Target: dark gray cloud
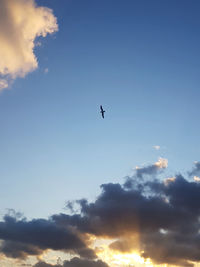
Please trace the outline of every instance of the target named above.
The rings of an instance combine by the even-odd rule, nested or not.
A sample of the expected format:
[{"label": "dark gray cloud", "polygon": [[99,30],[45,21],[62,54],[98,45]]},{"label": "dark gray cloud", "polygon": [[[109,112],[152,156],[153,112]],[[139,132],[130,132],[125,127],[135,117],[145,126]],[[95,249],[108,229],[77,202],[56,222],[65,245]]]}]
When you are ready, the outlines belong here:
[{"label": "dark gray cloud", "polygon": [[41,254],[44,250],[48,249],[59,250],[70,250],[78,254],[82,257],[95,258],[94,252],[86,246],[86,245],[79,236],[77,232],[71,227],[58,225],[51,219],[47,220],[43,219],[36,219],[31,221],[27,221],[24,219],[17,220],[15,217],[11,217],[9,214],[4,217],[4,221],[0,222],[0,237],[3,241],[1,245],[0,250],[2,252],[7,256],[15,258],[24,258],[28,255],[37,255]]},{"label": "dark gray cloud", "polygon": [[76,257],[68,261],[64,261],[63,265],[54,265],[48,264],[44,262],[38,262],[38,263],[33,266],[35,267],[109,267],[106,263],[100,260],[95,261],[91,260],[81,259],[77,257]]},{"label": "dark gray cloud", "polygon": [[24,259],[28,256],[26,255],[39,255],[43,253],[43,250],[39,248],[36,246],[29,244],[20,242],[10,241],[3,241],[2,245],[1,246],[1,252],[8,257],[15,258],[19,258]]},{"label": "dark gray cloud", "polygon": [[[23,219],[17,219],[11,216],[5,216],[4,221],[0,222],[0,239],[4,240],[1,250],[5,255],[17,258],[23,258],[27,255],[36,255],[48,248],[55,250],[69,250],[81,256],[81,259],[76,258],[70,261],[64,262],[64,267],[77,266],[83,267],[86,266],[106,266],[105,263],[94,260],[94,252],[88,248],[89,242],[87,238],[88,233],[100,237],[114,238],[115,242],[110,245],[110,249],[117,250],[123,252],[128,252],[138,249],[138,241],[140,246],[139,253],[146,258],[151,258],[155,264],[169,264],[181,266],[193,266],[193,262],[200,262],[200,192],[200,183],[186,180],[183,176],[177,175],[176,177],[163,180],[153,179],[149,180],[130,178],[128,183],[120,184],[109,183],[101,186],[102,192],[94,202],[89,202],[85,199],[79,200],[80,212],[72,215],[64,214],[55,214],[48,220],[39,219],[30,221]],[[52,266],[44,263],[39,263],[35,267]]]},{"label": "dark gray cloud", "polygon": [[36,263],[33,267],[63,267],[63,265],[58,264],[54,265],[46,263],[41,261],[41,262]]},{"label": "dark gray cloud", "polygon": [[[102,185],[102,192],[98,197],[95,202],[89,203],[85,200],[79,201],[82,215],[76,214],[71,216],[63,214],[53,216],[53,219],[59,224],[71,224],[76,225],[79,230],[83,232],[91,233],[97,236],[105,236],[119,239],[109,247],[122,252],[130,251],[136,248],[134,242],[129,242],[131,236],[139,233],[139,240],[142,252],[142,256],[151,258],[156,263],[164,263],[173,264],[181,266],[193,266],[191,261],[197,262],[200,261],[200,236],[199,232],[200,226],[199,220],[200,212],[200,184],[195,182],[189,182],[180,175],[175,178],[162,182],[156,180],[141,183],[138,190],[138,180],[135,189],[132,181],[132,187],[128,188],[123,185],[117,184],[108,184]],[[148,195],[144,194],[148,191]]]}]

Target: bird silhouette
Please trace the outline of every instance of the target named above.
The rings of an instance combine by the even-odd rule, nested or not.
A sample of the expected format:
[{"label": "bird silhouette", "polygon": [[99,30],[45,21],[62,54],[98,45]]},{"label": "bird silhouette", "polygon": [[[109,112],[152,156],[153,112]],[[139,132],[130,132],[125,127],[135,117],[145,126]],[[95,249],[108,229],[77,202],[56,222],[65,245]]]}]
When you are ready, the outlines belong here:
[{"label": "bird silhouette", "polygon": [[104,111],[102,105],[100,107],[101,111],[100,112],[102,116],[103,120],[104,118],[105,109]]}]

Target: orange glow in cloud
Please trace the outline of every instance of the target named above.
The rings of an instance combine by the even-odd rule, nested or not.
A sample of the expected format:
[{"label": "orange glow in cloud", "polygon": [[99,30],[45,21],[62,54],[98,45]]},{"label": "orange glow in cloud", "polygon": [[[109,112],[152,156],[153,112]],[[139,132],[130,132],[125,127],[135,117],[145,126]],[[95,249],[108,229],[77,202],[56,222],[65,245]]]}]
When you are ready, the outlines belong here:
[{"label": "orange glow in cloud", "polygon": [[91,236],[92,245],[90,243],[90,247],[94,249],[96,254],[98,258],[105,262],[110,266],[108,267],[123,267],[127,266],[128,267],[132,266],[139,267],[143,266],[152,267],[156,265],[153,265],[150,259],[145,259],[139,255],[139,244],[135,244],[136,240],[136,238],[139,243],[138,237],[140,236],[136,234],[136,237],[131,237],[130,235],[130,243],[134,242],[134,246],[135,250],[129,252],[129,253],[125,252],[123,253],[119,251],[115,250],[112,249],[112,244],[113,244],[118,241],[117,239],[99,238],[94,237],[96,236]]},{"label": "orange glow in cloud", "polygon": [[111,267],[122,267],[128,266],[126,267],[135,266],[139,266],[137,267],[144,266],[152,267],[154,266],[151,261],[150,259],[145,259],[141,257],[137,251],[135,251],[128,253],[123,253],[116,251],[111,250],[108,245],[109,244],[102,244],[100,248],[98,249],[97,254],[100,259],[104,261]]}]

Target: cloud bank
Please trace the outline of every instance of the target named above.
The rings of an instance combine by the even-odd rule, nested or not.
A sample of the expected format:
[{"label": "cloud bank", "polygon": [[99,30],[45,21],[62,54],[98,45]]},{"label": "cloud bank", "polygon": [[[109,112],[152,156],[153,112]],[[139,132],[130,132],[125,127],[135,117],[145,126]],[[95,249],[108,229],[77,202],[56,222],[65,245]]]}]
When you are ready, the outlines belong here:
[{"label": "cloud bank", "polygon": [[1,252],[8,257],[24,259],[29,255],[41,255],[44,251],[49,249],[67,251],[71,251],[80,256],[84,258],[92,259],[96,257],[94,252],[86,246],[80,235],[76,229],[69,225],[65,225],[61,226],[51,219],[47,220],[43,219],[37,219],[30,221],[25,220],[27,219],[18,219],[9,215],[4,216],[4,221],[0,222],[0,237],[3,241],[0,248]]},{"label": "cloud bank", "polygon": [[[109,267],[106,263],[98,260],[98,250],[92,246],[92,237],[99,238],[105,238],[113,242],[109,245],[108,249],[114,252],[129,253],[136,251],[144,258],[150,258],[154,264],[165,264],[181,266],[194,266],[194,263],[200,262],[200,219],[200,183],[194,180],[188,179],[179,174],[171,178],[158,179],[155,172],[150,171],[151,175],[151,179],[136,179],[137,168],[134,175],[129,178],[129,183],[125,182],[124,184],[114,183],[110,183],[101,185],[102,191],[97,197],[94,202],[89,202],[85,199],[78,200],[80,207],[80,211],[73,214],[56,214],[52,216],[47,220],[39,219],[28,221],[24,218],[20,218],[12,215],[6,215],[0,223],[0,239],[3,241],[0,247],[0,252],[8,257],[23,259],[30,255],[40,255],[48,249],[59,250],[73,253],[78,256],[69,261],[65,261],[62,265],[53,265],[42,262],[38,262],[34,267],[48,267],[52,266],[61,267],[86,267]],[[157,164],[146,166],[144,170],[151,170],[152,166],[157,166],[158,170],[166,167],[166,161],[159,160]],[[196,174],[197,163],[195,163],[195,167],[191,172]]]},{"label": "cloud bank", "polygon": [[56,265],[48,264],[44,262],[39,262],[33,266],[36,267],[108,267],[108,265],[102,261],[100,260],[96,261],[81,259],[76,257],[69,261],[64,261],[64,263],[62,265],[58,264]]},{"label": "cloud bank", "polygon": [[35,44],[35,39],[40,36],[44,37],[48,34],[55,32],[58,28],[56,19],[51,9],[44,7],[38,7],[34,0],[0,0],[0,70],[0,91],[8,87],[11,81],[18,77],[24,77],[28,73],[34,70],[39,66],[34,52]]}]

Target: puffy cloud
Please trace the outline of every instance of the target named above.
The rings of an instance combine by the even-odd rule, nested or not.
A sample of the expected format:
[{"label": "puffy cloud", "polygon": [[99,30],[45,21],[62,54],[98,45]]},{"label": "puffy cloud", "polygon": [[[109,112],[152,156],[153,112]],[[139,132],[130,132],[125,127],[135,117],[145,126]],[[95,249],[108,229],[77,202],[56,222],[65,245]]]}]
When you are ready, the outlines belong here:
[{"label": "puffy cloud", "polygon": [[[92,246],[93,239],[87,237],[101,238],[105,238],[111,241],[108,249],[123,253],[128,253],[136,251],[144,258],[150,258],[154,264],[165,264],[181,266],[194,266],[194,263],[200,262],[200,235],[199,231],[200,227],[200,184],[195,181],[189,181],[181,175],[173,176],[175,177],[159,180],[155,177],[150,180],[140,179],[140,181],[132,179],[132,184],[129,188],[126,183],[122,184],[114,183],[102,184],[102,191],[92,203],[84,199],[77,201],[80,206],[80,211],[71,215],[65,214],[55,214],[48,220],[36,220],[28,221],[18,218],[18,220],[10,216],[6,216],[0,224],[0,239],[4,240],[3,244],[0,249],[2,253],[10,257],[14,257],[23,258],[28,255],[38,255],[47,249],[71,251],[81,257],[63,262],[63,267],[83,266],[100,267],[108,266],[104,263],[96,260],[93,250],[88,248]],[[168,162],[161,160],[150,166],[157,166],[158,170],[166,167]],[[35,267],[49,267],[54,266],[39,262]],[[95,250],[98,256],[98,249]],[[56,267],[61,267],[57,263]]]},{"label": "puffy cloud", "polygon": [[[147,196],[140,190],[132,188],[127,189],[123,185],[115,184],[108,184],[102,186],[103,191],[94,203],[88,203],[85,201],[80,202],[82,210],[83,218],[77,217],[73,217],[73,223],[77,222],[77,226],[84,231],[89,232],[97,236],[105,236],[119,239],[109,246],[122,252],[129,251],[136,249],[135,242],[130,242],[130,238],[139,232],[140,253],[144,257],[151,258],[155,263],[159,264],[164,263],[182,266],[193,266],[190,261],[200,261],[199,249],[200,249],[199,219],[200,213],[200,187],[199,183],[189,182],[180,175],[167,183],[156,180],[149,182],[141,183],[141,187],[147,188],[151,191],[151,195]],[[168,202],[164,201],[167,197]]]},{"label": "puffy cloud", "polygon": [[29,255],[39,255],[48,249],[68,251],[72,251],[82,257],[90,258],[94,258],[96,257],[93,250],[89,249],[81,238],[79,234],[71,227],[58,225],[55,221],[42,219],[37,219],[30,221],[26,221],[25,219],[21,219],[17,220],[15,217],[11,217],[9,214],[4,217],[4,221],[0,222],[0,237],[3,241],[0,247],[0,251],[8,257],[25,259]]},{"label": "puffy cloud", "polygon": [[136,167],[134,170],[134,174],[132,177],[128,177],[124,186],[127,187],[127,188],[132,186],[133,183],[135,187],[136,182],[141,180],[142,179],[147,177],[151,178],[153,175],[154,177],[158,174],[162,173],[168,166],[168,160],[163,158],[159,158],[158,161],[153,164],[148,165],[143,167],[136,166]]},{"label": "puffy cloud", "polygon": [[150,165],[143,167],[136,167],[135,172],[136,172],[135,176],[137,176],[139,178],[143,178],[143,176],[148,175],[154,175],[159,172],[166,168],[167,168],[168,164],[168,160],[163,158],[159,158],[158,161],[151,165]]},{"label": "puffy cloud", "polygon": [[163,158],[159,158],[159,160],[153,165],[157,166],[158,170],[159,169],[167,168],[168,164],[168,160]]},{"label": "puffy cloud", "polygon": [[1,252],[5,254],[4,255],[8,257],[15,258],[25,259],[27,256],[28,255],[39,255],[43,253],[43,250],[38,247],[27,243],[11,241],[7,240],[8,241],[4,241],[1,246]]},{"label": "puffy cloud", "polygon": [[58,30],[58,28],[55,16],[53,14],[51,9],[44,7],[38,7],[34,0],[0,0],[0,73],[1,78],[0,81],[0,90],[7,87],[10,81],[18,77],[24,77],[28,73],[36,69],[38,65],[37,59],[34,54],[35,40],[37,37],[41,36],[45,37],[48,33],[50,34]]},{"label": "puffy cloud", "polygon": [[[95,202],[89,203],[85,200],[79,201],[81,208],[81,215],[77,214],[71,216],[63,214],[53,216],[56,222],[62,224],[69,224],[76,225],[79,230],[85,233],[89,233],[99,237],[105,237],[117,240],[110,245],[110,249],[117,250],[122,253],[137,250],[141,256],[152,259],[155,264],[168,264],[182,266],[193,266],[192,262],[200,262],[200,257],[199,253],[200,245],[200,236],[199,232],[200,224],[199,220],[200,212],[200,184],[195,182],[190,182],[180,175],[161,181],[157,180],[141,182],[139,189],[137,184],[135,188],[133,186],[129,188],[119,184],[108,184],[102,185],[102,192],[98,197]],[[145,193],[148,188],[148,197]],[[138,246],[136,241],[140,242]]]}]

